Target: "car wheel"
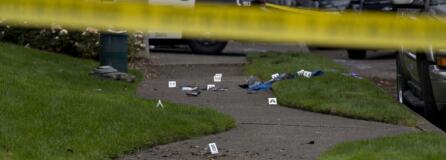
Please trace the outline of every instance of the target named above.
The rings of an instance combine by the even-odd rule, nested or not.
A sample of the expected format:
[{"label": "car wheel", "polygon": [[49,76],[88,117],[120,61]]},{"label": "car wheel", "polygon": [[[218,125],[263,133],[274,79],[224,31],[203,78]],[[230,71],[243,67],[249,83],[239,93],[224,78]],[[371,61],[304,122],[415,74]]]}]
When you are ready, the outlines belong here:
[{"label": "car wheel", "polygon": [[404,97],[404,91],[408,90],[407,89],[407,81],[404,75],[403,75],[401,63],[401,54],[398,53],[396,57],[397,76],[397,100],[399,103],[407,105],[408,104],[405,98]]},{"label": "car wheel", "polygon": [[366,57],[366,53],[367,51],[366,50],[354,49],[349,49],[347,50],[348,56],[348,58],[351,59],[363,59]]},{"label": "car wheel", "polygon": [[419,74],[421,82],[422,92],[422,96],[424,103],[424,113],[426,118],[435,124],[438,123],[439,118],[439,114],[440,114],[436,107],[432,89],[431,81],[428,70],[429,64],[428,60],[422,59],[417,59],[417,60],[419,67]]},{"label": "car wheel", "polygon": [[223,41],[205,40],[190,40],[189,43],[188,43],[191,50],[196,53],[205,54],[210,54],[221,53],[226,46],[227,44],[227,42]]}]

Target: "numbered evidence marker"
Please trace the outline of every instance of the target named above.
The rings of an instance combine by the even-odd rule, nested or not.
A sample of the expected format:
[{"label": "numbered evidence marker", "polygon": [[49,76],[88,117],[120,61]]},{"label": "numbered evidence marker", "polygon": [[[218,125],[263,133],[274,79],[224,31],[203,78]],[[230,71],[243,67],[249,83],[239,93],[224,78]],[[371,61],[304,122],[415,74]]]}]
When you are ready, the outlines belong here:
[{"label": "numbered evidence marker", "polygon": [[157,105],[156,103],[156,108],[164,108],[164,106],[161,101],[162,100],[158,100]]},{"label": "numbered evidence marker", "polygon": [[218,154],[219,153],[216,143],[210,143],[209,146],[209,148],[211,152],[211,154]]},{"label": "numbered evidence marker", "polygon": [[218,73],[214,75],[214,82],[221,82],[222,80],[222,75],[223,77],[222,73]]},{"label": "numbered evidence marker", "polygon": [[177,81],[169,81],[168,83],[168,87],[171,88],[176,88],[177,83],[175,82]]},{"label": "numbered evidence marker", "polygon": [[279,73],[276,73],[271,75],[272,79],[274,79],[278,77],[279,77]]},{"label": "numbered evidence marker", "polygon": [[268,98],[268,104],[271,105],[277,105],[278,103],[277,102],[277,98]]},{"label": "numbered evidence marker", "polygon": [[215,84],[208,84],[207,86],[207,90],[210,90],[216,87]]}]

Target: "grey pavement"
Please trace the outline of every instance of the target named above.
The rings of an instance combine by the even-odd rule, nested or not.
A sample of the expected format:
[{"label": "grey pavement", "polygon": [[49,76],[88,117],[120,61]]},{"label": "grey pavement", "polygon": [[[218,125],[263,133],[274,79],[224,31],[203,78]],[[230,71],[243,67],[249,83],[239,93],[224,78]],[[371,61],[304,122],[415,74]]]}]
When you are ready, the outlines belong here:
[{"label": "grey pavement", "polygon": [[[399,134],[409,132],[419,131],[418,129],[376,122],[358,120],[316,113],[281,106],[267,105],[267,98],[273,97],[272,92],[261,92],[254,94],[247,94],[245,90],[239,88],[238,84],[244,83],[247,78],[243,71],[244,57],[238,55],[234,56],[221,56],[195,55],[191,58],[190,54],[181,53],[177,54],[154,53],[151,55],[159,57],[159,62],[157,68],[160,74],[158,78],[144,81],[138,91],[138,95],[148,99],[158,99],[213,108],[220,112],[230,115],[237,121],[237,128],[226,132],[158,146],[145,150],[139,151],[121,159],[254,159],[314,159],[325,150],[340,142]],[[215,85],[230,88],[225,92],[203,92],[199,97],[188,97],[179,88],[169,89],[167,85],[169,80],[175,80],[180,85],[198,85],[203,86],[212,83],[212,78],[215,73],[223,73],[223,81]],[[210,155],[206,145],[215,141],[221,154]],[[190,63],[189,59],[195,59],[194,63]],[[228,60],[232,63],[225,64]]]},{"label": "grey pavement", "polygon": [[307,48],[305,44],[301,44],[281,43],[262,43],[242,42],[233,42],[231,41],[226,48],[225,47],[224,53],[240,53],[244,54],[260,52],[269,52],[269,51],[281,53],[286,52],[309,52],[309,49]]},{"label": "grey pavement", "polygon": [[[308,52],[307,46],[306,48],[304,44],[288,44],[254,43],[245,42],[243,43],[230,41],[228,45],[225,49],[222,54],[215,55],[211,55],[195,54],[186,50],[179,49],[169,50],[169,52],[156,53],[151,53],[151,57],[155,65],[180,65],[178,64],[187,65],[205,64],[212,65],[216,65],[223,64],[228,65],[232,64],[236,65],[245,63],[245,55],[251,53],[267,52],[271,51],[276,52]],[[181,58],[177,58],[178,54]]]}]

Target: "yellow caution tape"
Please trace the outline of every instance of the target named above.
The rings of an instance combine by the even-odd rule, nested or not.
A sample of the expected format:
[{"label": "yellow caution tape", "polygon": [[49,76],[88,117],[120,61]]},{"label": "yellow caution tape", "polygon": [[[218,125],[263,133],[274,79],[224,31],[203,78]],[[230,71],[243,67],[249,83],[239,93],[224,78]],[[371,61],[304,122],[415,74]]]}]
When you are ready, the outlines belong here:
[{"label": "yellow caution tape", "polygon": [[180,31],[191,37],[204,37],[223,39],[281,42],[305,42],[318,45],[330,45],[371,48],[381,47],[390,48],[396,48],[402,46],[423,49],[430,45],[438,48],[446,46],[446,23],[428,17],[420,16],[416,18],[398,17],[394,14],[374,13],[352,14],[354,13],[329,14],[313,11],[313,14],[301,14],[289,12],[266,11],[255,7],[238,7],[211,5],[198,5],[193,8],[188,8],[148,5],[144,3],[134,3],[130,2],[113,4],[88,2],[80,0],[0,0],[0,17],[5,19],[9,23],[21,23],[25,22],[38,26],[48,26],[55,23],[73,28],[96,27],[100,29],[105,29],[112,27],[130,30],[172,32]]},{"label": "yellow caution tape", "polygon": [[300,14],[329,14],[338,13],[336,12],[324,12],[318,11],[314,9],[306,8],[294,8],[286,6],[269,3],[266,3],[265,6],[274,9],[289,12]]}]

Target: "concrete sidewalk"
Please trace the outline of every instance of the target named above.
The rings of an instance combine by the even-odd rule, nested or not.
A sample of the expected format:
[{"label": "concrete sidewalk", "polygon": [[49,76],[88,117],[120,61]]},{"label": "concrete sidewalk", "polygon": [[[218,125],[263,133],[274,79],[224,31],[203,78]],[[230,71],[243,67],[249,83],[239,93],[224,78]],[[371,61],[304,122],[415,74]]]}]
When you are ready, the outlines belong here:
[{"label": "concrete sidewalk", "polygon": [[[211,159],[314,159],[330,147],[340,142],[384,136],[416,131],[418,129],[388,124],[344,118],[340,117],[315,113],[279,106],[272,106],[267,104],[267,98],[274,96],[269,92],[263,92],[255,94],[247,94],[245,90],[238,87],[239,83],[244,83],[247,78],[243,73],[243,57],[238,56],[232,57],[234,61],[241,64],[224,65],[220,63],[212,63],[217,65],[210,65],[208,61],[219,61],[219,56],[205,57],[200,60],[207,63],[187,64],[180,64],[190,57],[186,54],[168,54],[170,61],[177,59],[178,65],[161,64],[156,68],[161,74],[157,79],[144,81],[139,88],[138,95],[148,99],[158,99],[180,103],[199,105],[213,108],[234,117],[237,121],[237,128],[224,133],[206,136],[184,141],[159,146],[146,150],[139,151],[121,159]],[[215,85],[230,88],[225,92],[204,92],[198,97],[188,97],[179,88],[169,89],[167,85],[169,80],[175,80],[180,85],[197,85],[204,86],[212,82],[212,78],[215,73],[223,73],[223,82]],[[216,143],[221,153],[215,156],[210,155],[206,145],[212,142]],[[224,57],[224,61],[228,61],[228,57]]]}]

